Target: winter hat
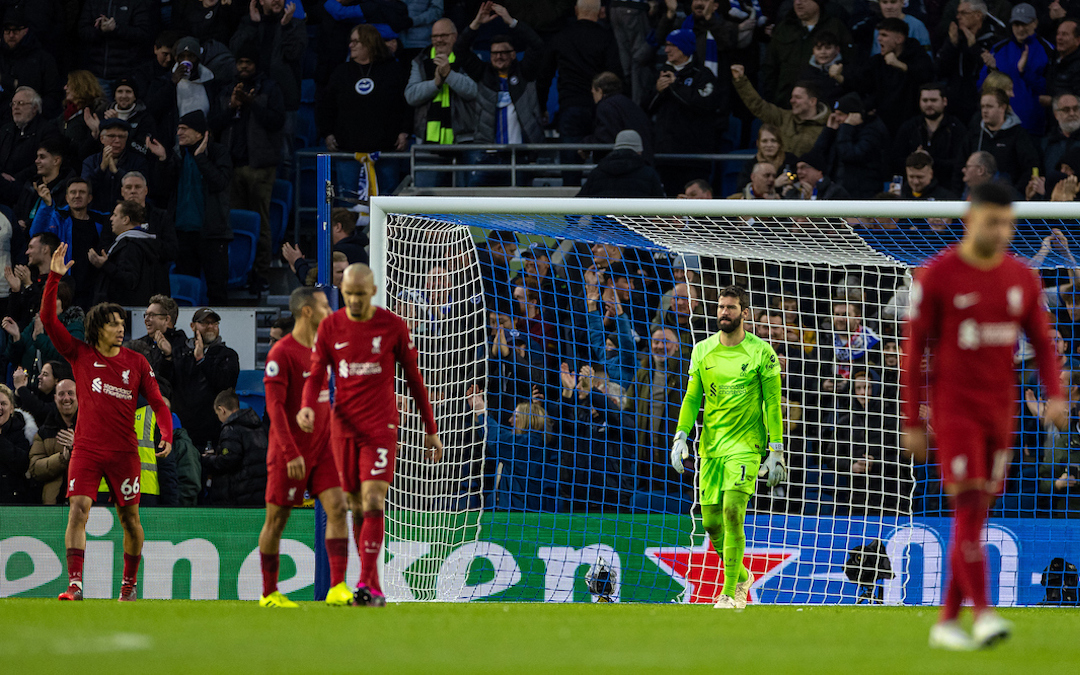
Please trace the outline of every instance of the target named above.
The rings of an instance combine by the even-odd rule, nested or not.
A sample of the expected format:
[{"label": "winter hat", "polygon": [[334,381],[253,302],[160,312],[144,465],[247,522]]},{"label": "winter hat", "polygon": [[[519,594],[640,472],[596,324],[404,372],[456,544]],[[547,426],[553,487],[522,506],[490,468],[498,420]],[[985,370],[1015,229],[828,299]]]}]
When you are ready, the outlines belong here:
[{"label": "winter hat", "polygon": [[836,104],[836,109],[843,113],[857,113],[861,114],[865,112],[863,103],[859,95],[853,91],[840,97]]},{"label": "winter hat", "polygon": [[692,31],[687,29],[679,29],[670,32],[666,38],[666,42],[671,44],[677,48],[685,55],[689,57],[693,56],[696,50],[696,46],[697,42],[696,37]]},{"label": "winter hat", "polygon": [[813,168],[823,172],[827,171],[827,161],[824,152],[816,148],[809,151],[800,157],[798,161],[806,164]]},{"label": "winter hat", "polygon": [[186,126],[199,133],[206,134],[208,127],[206,117],[202,110],[194,110],[184,115],[180,118],[178,123]]},{"label": "winter hat", "polygon": [[639,154],[643,152],[643,145],[642,140],[638,132],[634,130],[628,129],[619,132],[616,137],[614,146],[614,150],[630,149]]}]

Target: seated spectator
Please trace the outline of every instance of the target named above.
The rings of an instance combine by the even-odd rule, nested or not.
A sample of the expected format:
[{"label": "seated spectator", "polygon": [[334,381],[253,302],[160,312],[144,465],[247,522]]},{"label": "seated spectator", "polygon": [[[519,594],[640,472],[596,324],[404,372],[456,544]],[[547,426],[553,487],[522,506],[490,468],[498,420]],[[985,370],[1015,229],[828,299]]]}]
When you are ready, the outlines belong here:
[{"label": "seated spectator", "polygon": [[164,209],[159,208],[148,202],[148,189],[146,177],[138,172],[129,172],[122,177],[121,184],[121,200],[134,202],[144,208],[146,220],[140,227],[150,234],[154,235],[159,257],[163,264],[167,265],[176,259],[179,251],[179,245],[171,214]]},{"label": "seated spectator", "polygon": [[886,149],[890,144],[888,130],[880,118],[867,113],[858,94],[850,93],[841,98],[814,146],[814,150],[824,153],[832,165],[831,176],[836,182],[844,186],[854,199],[868,199],[880,192],[884,181],[882,161]]},{"label": "seated spectator", "polygon": [[727,198],[731,199],[780,199],[775,189],[776,169],[771,163],[761,162],[754,165],[749,181],[741,191]]},{"label": "seated spectator", "polygon": [[933,78],[933,63],[921,44],[908,38],[908,24],[897,18],[884,18],[877,25],[877,42],[881,52],[871,57],[864,67],[851,69],[851,73],[845,76],[845,84],[864,98],[868,109],[876,112],[877,117],[883,121],[890,132],[896,132],[902,123],[917,112],[916,103],[921,85]]},{"label": "seated spectator", "polygon": [[265,493],[267,477],[266,457],[268,446],[268,436],[258,415],[250,408],[241,409],[239,399],[232,389],[219,392],[213,403],[213,410],[222,427],[214,449],[203,453],[201,459],[204,484],[208,478],[210,484],[208,500],[212,506],[257,506],[265,503]]},{"label": "seated spectator", "polygon": [[962,182],[964,186],[963,196],[965,200],[972,189],[993,179],[997,172],[997,161],[989,151],[979,151],[971,154],[961,168]]},{"label": "seated spectator", "polygon": [[682,398],[686,385],[687,364],[683,357],[682,345],[675,331],[669,328],[657,328],[651,335],[649,352],[635,375],[633,385],[627,392],[636,425],[638,460],[643,465],[640,473],[651,485],[652,489],[659,489],[671,477],[668,468],[668,447],[677,425]]},{"label": "seated spectator", "polygon": [[[56,410],[55,397],[57,382],[66,379],[72,379],[71,369],[67,362],[61,359],[47,361],[41,367],[34,384],[30,384],[30,377],[36,368],[28,371],[18,367],[13,374],[13,389],[18,407],[31,415],[37,424],[42,424],[49,414]],[[82,328],[80,323],[79,328],[81,334]]]},{"label": "seated spectator", "polygon": [[1077,18],[1069,17],[1060,21],[1057,26],[1055,43],[1056,51],[1052,54],[1046,70],[1046,93],[1040,97],[1040,103],[1045,106],[1049,104],[1052,97],[1067,93],[1076,93],[1080,92],[1080,22]]},{"label": "seated spectator", "polygon": [[16,408],[14,394],[7,386],[0,384],[0,504],[37,504],[41,497],[41,485],[27,477],[31,441],[37,431],[37,425],[29,414]]},{"label": "seated spectator", "polygon": [[[838,38],[845,49],[852,43],[850,33],[841,18],[833,14],[832,5],[820,3],[816,0],[795,0],[791,11],[774,26],[762,68],[763,80],[771,88],[765,92],[765,98],[775,104],[788,100],[797,84],[796,78],[812,56],[816,35],[822,32],[830,32]],[[798,154],[804,152],[809,148],[792,145],[789,150]]]},{"label": "seated spectator", "polygon": [[71,148],[76,162],[81,165],[85,158],[99,149],[95,125],[108,105],[104,90],[96,77],[89,70],[75,70],[68,73],[65,91],[64,109],[58,120],[58,127]]},{"label": "seated spectator", "polygon": [[1043,136],[1045,128],[1045,112],[1039,101],[1040,97],[1046,94],[1045,72],[1054,52],[1054,48],[1036,33],[1038,22],[1034,7],[1027,3],[1020,3],[1013,8],[1011,14],[1011,33],[1009,38],[998,44],[988,53],[983,55],[984,65],[977,84],[981,86],[989,72],[996,71],[1008,76],[1012,81],[1014,89],[1009,101],[1010,107],[1018,116],[1024,128],[1033,135]]},{"label": "seated spectator", "polygon": [[914,152],[907,159],[905,169],[905,179],[900,190],[900,198],[905,199],[937,201],[958,199],[957,195],[941,186],[936,179],[936,175],[934,161],[930,154],[923,152]]},{"label": "seated spectator", "polygon": [[131,148],[129,140],[131,133],[130,125],[124,120],[118,117],[104,119],[100,124],[101,151],[87,157],[82,164],[81,176],[90,182],[93,194],[92,208],[98,211],[111,211],[112,207],[121,199],[123,177],[131,172],[138,172],[146,176],[150,170],[150,165],[143,155]]},{"label": "seated spectator", "polygon": [[792,109],[786,110],[764,100],[756,91],[753,84],[745,75],[745,68],[740,65],[732,65],[731,71],[735,89],[746,106],[755,117],[778,128],[785,151],[800,155],[810,151],[829,117],[829,111],[819,98],[811,83],[798,81],[792,89],[789,103]]},{"label": "seated spectator", "polygon": [[640,135],[634,130],[623,130],[617,135],[613,151],[601,160],[588,176],[577,197],[663,197],[665,193],[660,177],[656,170],[648,164],[643,156],[643,146]]},{"label": "seated spectator", "polygon": [[125,77],[116,81],[113,88],[113,94],[114,102],[104,112],[102,116],[104,120],[117,119],[125,121],[130,129],[128,140],[128,147],[132,150],[145,158],[148,153],[146,142],[149,137],[154,137],[157,131],[156,123],[146,104],[139,96],[139,86],[134,79]]},{"label": "seated spectator", "polygon": [[[66,181],[75,175],[65,156],[66,148],[64,142],[58,136],[43,140],[36,154],[32,178],[28,176],[19,194],[13,210],[20,232],[25,233],[44,202],[39,195],[37,186],[42,183],[49,191],[53,201],[64,202]],[[13,236],[13,248],[17,250],[23,248],[14,243],[15,239],[23,238]]]},{"label": "seated spectator", "polygon": [[88,0],[83,3],[78,23],[78,36],[87,49],[86,60],[89,69],[99,79],[110,82],[129,73],[138,63],[142,51],[149,42],[156,12],[148,0],[127,0],[119,6],[110,0]]},{"label": "seated spectator", "polygon": [[962,0],[955,9],[955,21],[945,18],[948,23],[947,36],[937,54],[938,73],[947,86],[946,94],[952,105],[952,115],[965,123],[980,111],[978,83],[980,70],[984,64],[982,54],[991,50],[1004,36],[1003,26],[989,15],[985,0]]},{"label": "seated spectator", "polygon": [[[85,179],[76,177],[68,180],[66,190],[66,207],[54,207],[50,192],[43,186],[39,185],[39,195],[46,204],[37,212],[29,232],[31,237],[44,233],[54,234],[64,243],[68,245],[68,259],[74,263],[71,274],[76,304],[87,310],[93,303],[93,268],[89,260],[89,250],[100,247],[104,241],[111,241],[111,233],[103,237],[103,232],[109,232],[105,227],[108,217],[106,213],[90,209],[93,196],[91,184]],[[48,270],[47,262],[42,269]]]},{"label": "seated spectator", "polygon": [[940,83],[932,82],[921,85],[919,92],[919,103],[920,113],[901,124],[894,136],[892,147],[893,156],[891,172],[899,172],[906,164],[906,158],[920,149],[930,154],[933,159],[937,178],[946,189],[953,190],[966,132],[964,125],[952,115],[946,113],[949,103],[945,95],[945,87]]},{"label": "seated spectator", "polygon": [[5,278],[10,288],[10,294],[8,298],[8,313],[19,327],[26,327],[38,312],[44,284],[48,274],[52,255],[61,242],[57,236],[48,231],[32,236],[26,250],[27,264],[4,268]]},{"label": "seated spectator", "polygon": [[203,275],[206,281],[209,300],[215,304],[226,304],[229,268],[228,247],[232,234],[229,218],[228,192],[231,182],[232,168],[228,150],[210,139],[206,119],[200,109],[182,117],[177,128],[177,152],[165,147],[155,139],[150,142],[149,150],[157,158],[164,185],[170,190],[169,212],[175,215],[174,226],[180,243],[175,272],[196,277]]},{"label": "seated spectator", "polygon": [[66,500],[67,472],[73,447],[78,408],[75,383],[70,377],[57,382],[55,389],[55,407],[42,422],[33,440],[29,455],[29,477],[42,485],[41,503],[47,505],[63,504]]},{"label": "seated spectator", "polygon": [[1060,93],[1053,97],[1051,106],[1056,125],[1044,138],[1042,144],[1043,162],[1043,177],[1048,176],[1057,169],[1058,165],[1068,152],[1076,147],[1080,129],[1080,97],[1072,93]]},{"label": "seated spectator", "polygon": [[180,353],[173,352],[174,381],[173,409],[179,417],[197,448],[204,448],[206,444],[217,439],[220,431],[220,421],[213,415],[215,404],[215,393],[234,388],[239,374],[239,358],[236,352],[227,346],[220,336],[220,314],[205,306],[194,313],[190,326],[194,336],[188,339]]},{"label": "seated spectator", "polygon": [[1032,175],[1032,171],[1040,166],[1038,151],[1026,130],[1021,126],[1019,118],[1010,108],[1007,93],[997,89],[990,89],[981,96],[981,121],[978,127],[970,129],[962,149],[964,156],[983,149],[990,152],[996,160],[997,170],[1002,174],[1001,178],[1009,182],[1022,193]]},{"label": "seated spectator", "polygon": [[276,320],[272,325],[269,332],[268,341],[271,346],[290,333],[295,325],[295,317],[290,316],[282,317]]},{"label": "seated spectator", "polygon": [[816,148],[801,156],[796,165],[797,182],[789,185],[783,189],[782,197],[786,199],[831,200],[846,200],[852,198],[844,187],[826,176],[825,170],[828,166],[824,152]]},{"label": "seated spectator", "polygon": [[[926,26],[920,19],[904,12],[906,4],[905,0],[878,0],[877,5],[883,18],[891,18],[903,20],[908,26],[908,38],[912,41],[918,43],[926,51],[931,50],[931,38]],[[879,28],[875,28],[870,54],[873,56],[881,53],[881,47],[878,41],[878,34]]]},{"label": "seated spectator", "polygon": [[[10,316],[3,317],[2,328],[9,334],[5,356],[8,362],[22,368],[31,379],[39,373],[38,363],[43,363],[40,372],[44,372],[45,366],[52,362],[66,362],[44,332],[40,317],[36,313],[34,317],[20,333],[17,322]],[[58,288],[58,318],[76,339],[82,339],[84,313],[81,307],[73,304],[73,293],[69,284],[61,282]],[[34,414],[36,410],[24,401],[20,400],[18,405]],[[16,386],[16,394],[20,395],[20,388]]]},{"label": "seated spectator", "polygon": [[[643,149],[642,155],[648,163],[653,164],[654,144],[652,123],[642,108],[622,92],[623,82],[618,76],[610,72],[602,72],[594,78],[592,84],[592,96],[596,105],[593,132],[584,138],[583,143],[614,143],[619,132],[627,129],[636,131],[642,139]],[[651,90],[645,97],[646,103],[651,97]],[[593,153],[595,157],[602,158],[603,154]],[[650,80],[650,90],[653,84]]]},{"label": "seated spectator", "polygon": [[[785,148],[779,128],[771,124],[765,123],[759,130],[756,142],[757,152],[753,158],[745,163],[737,179],[737,185],[746,185],[750,180],[750,176],[754,168],[761,163],[771,164],[775,170],[774,178],[783,178],[787,171],[793,171],[797,162],[796,157]],[[776,187],[781,188],[790,183],[787,179],[782,179]]]},{"label": "seated spectator", "polygon": [[[4,89],[0,94],[0,107],[9,108],[13,94],[19,86],[28,86],[42,95],[44,113],[50,117],[58,114],[62,85],[56,61],[50,49],[42,46],[36,34],[31,34],[28,20],[23,10],[8,3],[3,16],[3,39],[0,45],[0,85]],[[5,112],[4,118],[10,114]]]},{"label": "seated spectator", "polygon": [[150,298],[143,316],[146,335],[136,340],[145,344],[147,351],[147,359],[158,378],[163,378],[171,382],[176,381],[173,365],[173,357],[183,351],[187,338],[183,330],[175,328],[179,313],[179,307],[173,299],[164,294],[156,294]]},{"label": "seated spectator", "polygon": [[42,100],[36,91],[29,87],[21,86],[13,94],[10,105],[12,120],[0,127],[0,199],[8,203],[13,203],[19,195],[22,185],[17,183],[15,177],[33,166],[37,150],[47,138],[60,136],[59,131],[54,123],[41,115]]},{"label": "seated spectator", "polygon": [[134,202],[121,201],[116,206],[111,217],[111,231],[115,238],[107,250],[98,251],[93,248],[88,252],[90,263],[99,270],[96,281],[95,303],[110,301],[126,306],[147,305],[151,296],[169,291],[167,271],[158,258],[155,237],[138,227],[145,221],[145,214],[141,206]]},{"label": "seated spectator", "polygon": [[809,63],[805,65],[800,73],[797,81],[812,83],[814,90],[819,93],[822,101],[828,107],[838,99],[843,93],[841,85],[844,79],[843,72],[844,67],[840,41],[835,35],[827,31],[822,31],[815,34],[813,50]]},{"label": "seated spectator", "polygon": [[684,186],[683,192],[678,195],[678,198],[685,199],[713,199],[713,187],[704,179],[698,178],[690,181]]}]

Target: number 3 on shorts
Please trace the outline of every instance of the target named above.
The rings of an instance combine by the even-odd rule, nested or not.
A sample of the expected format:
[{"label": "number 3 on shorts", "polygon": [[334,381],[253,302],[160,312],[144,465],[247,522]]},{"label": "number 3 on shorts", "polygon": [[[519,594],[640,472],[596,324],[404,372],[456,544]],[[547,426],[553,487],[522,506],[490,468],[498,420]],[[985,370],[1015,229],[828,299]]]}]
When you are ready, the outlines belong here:
[{"label": "number 3 on shorts", "polygon": [[373,466],[378,469],[381,469],[387,466],[388,462],[387,457],[389,451],[385,448],[377,448],[376,451],[379,455],[377,460],[374,462]]},{"label": "number 3 on shorts", "polygon": [[140,489],[140,482],[139,484],[140,477],[135,477],[134,480],[130,479],[125,479],[121,486],[121,492],[123,496],[130,497],[139,493]]}]

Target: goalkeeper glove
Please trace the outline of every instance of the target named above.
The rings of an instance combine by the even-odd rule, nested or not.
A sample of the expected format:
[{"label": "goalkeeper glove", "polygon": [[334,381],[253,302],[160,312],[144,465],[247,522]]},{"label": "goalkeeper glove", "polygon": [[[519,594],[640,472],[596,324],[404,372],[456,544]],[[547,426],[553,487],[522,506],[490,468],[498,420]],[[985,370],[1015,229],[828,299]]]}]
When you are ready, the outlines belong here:
[{"label": "goalkeeper glove", "polygon": [[671,451],[671,463],[673,467],[679,474],[683,473],[685,469],[683,461],[689,457],[689,452],[687,444],[687,436],[686,432],[678,431],[674,438]]},{"label": "goalkeeper glove", "polygon": [[770,452],[759,470],[759,477],[766,477],[766,485],[771,488],[786,480],[787,476],[787,472],[784,460],[782,443],[769,443]]}]

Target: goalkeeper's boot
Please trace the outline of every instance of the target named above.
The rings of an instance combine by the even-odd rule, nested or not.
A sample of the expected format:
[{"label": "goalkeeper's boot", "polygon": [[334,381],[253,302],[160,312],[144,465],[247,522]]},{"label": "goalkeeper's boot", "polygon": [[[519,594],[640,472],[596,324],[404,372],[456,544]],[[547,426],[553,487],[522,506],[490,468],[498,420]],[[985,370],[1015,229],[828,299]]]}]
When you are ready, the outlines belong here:
[{"label": "goalkeeper's boot", "polygon": [[327,593],[325,600],[326,604],[330,606],[347,606],[351,604],[353,599],[353,591],[345,582],[341,582],[330,589]]},{"label": "goalkeeper's boot", "polygon": [[976,649],[978,645],[963,629],[956,620],[938,622],[931,628],[928,645],[932,648],[937,648],[952,651],[970,651]]},{"label": "goalkeeper's boot", "polygon": [[292,601],[279,591],[274,591],[268,595],[260,597],[259,603],[261,607],[286,608],[299,608],[298,604]]},{"label": "goalkeeper's boot", "polygon": [[719,609],[739,609],[735,599],[731,596],[725,594],[721,594],[714,605],[714,608]]},{"label": "goalkeeper's boot", "polygon": [[991,610],[984,610],[973,623],[972,635],[977,647],[985,648],[990,647],[1010,636],[1013,627],[1012,623],[1006,620]]},{"label": "goalkeeper's boot", "polygon": [[81,584],[72,582],[64,593],[59,594],[58,600],[65,601],[83,601],[83,593]]},{"label": "goalkeeper's boot", "polygon": [[126,583],[122,585],[118,601],[123,602],[132,602],[137,600],[136,585]]},{"label": "goalkeeper's boot", "polygon": [[734,597],[737,609],[744,609],[747,605],[749,591],[755,580],[754,575],[748,571],[748,578],[744,581],[736,584],[735,593]]}]

